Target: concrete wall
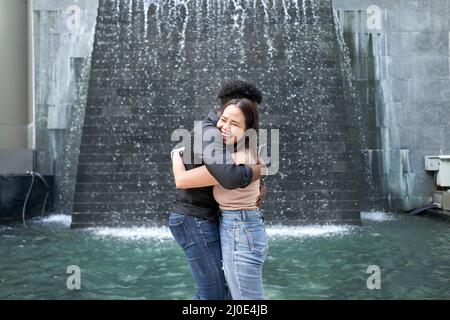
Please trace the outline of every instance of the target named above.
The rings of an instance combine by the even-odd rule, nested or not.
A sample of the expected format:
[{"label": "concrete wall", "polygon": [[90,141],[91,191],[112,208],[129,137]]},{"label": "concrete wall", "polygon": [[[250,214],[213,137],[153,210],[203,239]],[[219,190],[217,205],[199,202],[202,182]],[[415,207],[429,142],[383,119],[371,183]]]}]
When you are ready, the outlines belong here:
[{"label": "concrete wall", "polygon": [[54,175],[55,210],[59,212],[70,213],[72,209],[73,191],[74,187],[73,180],[75,173],[79,147],[80,132],[84,116],[85,90],[87,89],[90,61],[98,2],[97,0],[33,0],[33,7],[35,82],[36,128],[37,172]]},{"label": "concrete wall", "polygon": [[[429,203],[434,186],[433,176],[424,171],[424,155],[450,154],[450,80],[449,76],[450,46],[450,2],[443,0],[403,0],[399,1],[381,0],[333,0],[333,5],[337,13],[349,52],[351,73],[351,79],[366,117],[368,136],[367,145],[368,165],[374,180],[380,186],[387,210],[407,210]],[[380,14],[377,18],[377,8],[366,10],[373,5],[378,6]]]},{"label": "concrete wall", "polygon": [[29,113],[28,88],[28,44],[27,2],[22,0],[0,0],[0,108],[0,149],[21,149],[29,147],[28,142],[28,124],[33,123],[32,118]]}]

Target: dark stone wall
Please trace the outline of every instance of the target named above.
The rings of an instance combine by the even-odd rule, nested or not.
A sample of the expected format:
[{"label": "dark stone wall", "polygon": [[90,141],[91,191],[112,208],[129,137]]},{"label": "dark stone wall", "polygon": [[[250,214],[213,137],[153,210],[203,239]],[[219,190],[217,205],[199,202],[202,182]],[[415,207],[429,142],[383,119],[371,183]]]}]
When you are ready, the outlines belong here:
[{"label": "dark stone wall", "polygon": [[359,223],[360,191],[364,181],[360,152],[361,135],[350,122],[352,109],[345,103],[343,75],[331,1],[208,1],[197,0],[178,5],[173,1],[155,1],[147,7],[142,0],[124,1],[100,0],[92,57],[88,96],[80,150],[72,227],[98,225],[138,224],[164,221],[171,207],[175,190],[170,168],[171,132],[180,127],[191,129],[195,120],[200,120],[219,103],[215,99],[216,91],[225,79],[240,78],[255,82],[264,91],[264,101],[260,108],[261,128],[280,130],[280,168],[278,174],[268,179],[269,196],[263,208],[268,223]]}]

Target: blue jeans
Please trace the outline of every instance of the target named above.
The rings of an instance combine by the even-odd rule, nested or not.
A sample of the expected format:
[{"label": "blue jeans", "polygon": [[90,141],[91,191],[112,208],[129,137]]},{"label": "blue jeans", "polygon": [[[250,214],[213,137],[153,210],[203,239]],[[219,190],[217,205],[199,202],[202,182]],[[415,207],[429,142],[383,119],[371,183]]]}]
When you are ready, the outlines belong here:
[{"label": "blue jeans", "polygon": [[225,277],[234,300],[264,300],[264,294],[262,278],[262,272],[263,266],[268,250],[268,241],[261,212],[258,210],[250,210],[230,211],[224,210],[221,212],[220,231]]},{"label": "blue jeans", "polygon": [[169,219],[169,228],[176,241],[182,248],[188,260],[189,264],[197,289],[194,299],[199,300],[226,300],[231,299],[222,268],[222,256],[220,238],[219,224],[192,216],[179,214],[171,212]]}]

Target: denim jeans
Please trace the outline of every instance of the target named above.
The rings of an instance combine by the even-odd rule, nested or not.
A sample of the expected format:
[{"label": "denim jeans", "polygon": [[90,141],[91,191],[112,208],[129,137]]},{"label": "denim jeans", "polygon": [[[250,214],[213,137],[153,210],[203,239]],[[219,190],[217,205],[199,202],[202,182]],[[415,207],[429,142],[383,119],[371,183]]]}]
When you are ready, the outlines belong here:
[{"label": "denim jeans", "polygon": [[263,266],[268,250],[268,242],[262,215],[259,210],[250,210],[230,211],[224,210],[221,212],[220,227],[220,232],[225,276],[229,289],[234,300],[264,300],[264,294],[262,278],[262,272]]},{"label": "denim jeans", "polygon": [[194,299],[199,300],[229,300],[231,297],[224,277],[220,239],[219,224],[214,222],[192,216],[179,214],[172,212],[169,218],[169,228],[176,241],[182,248],[187,258],[197,289]]}]

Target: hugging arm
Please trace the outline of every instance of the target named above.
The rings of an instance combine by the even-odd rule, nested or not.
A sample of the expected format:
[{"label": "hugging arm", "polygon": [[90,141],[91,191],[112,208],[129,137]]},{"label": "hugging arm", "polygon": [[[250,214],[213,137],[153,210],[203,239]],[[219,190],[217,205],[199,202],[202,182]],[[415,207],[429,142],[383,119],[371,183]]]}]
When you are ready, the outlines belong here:
[{"label": "hugging arm", "polygon": [[[212,111],[202,123],[201,132],[197,131],[200,128],[194,128],[194,135],[199,134],[202,138],[204,130],[209,130],[208,134],[215,139],[213,140],[202,139],[201,149],[193,151],[202,159],[205,165],[186,171],[182,158],[176,151],[172,158],[172,167],[177,189],[187,189],[211,186],[219,184],[227,189],[245,188],[252,182],[260,178],[262,165],[260,164],[250,166],[241,164],[237,166],[233,160],[230,153],[227,148],[223,148],[222,139],[219,129],[216,127],[218,116]],[[222,157],[219,164],[209,151],[213,150]]]},{"label": "hugging arm", "polygon": [[177,190],[178,189],[186,189],[204,187],[216,185],[218,184],[217,180],[209,173],[205,166],[201,166],[190,170],[186,170],[181,156],[178,152],[174,152],[172,159],[172,167]]}]

